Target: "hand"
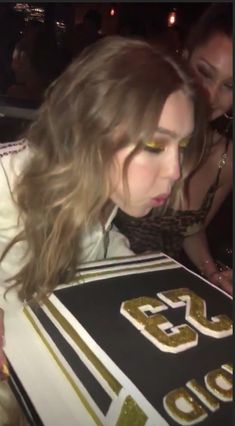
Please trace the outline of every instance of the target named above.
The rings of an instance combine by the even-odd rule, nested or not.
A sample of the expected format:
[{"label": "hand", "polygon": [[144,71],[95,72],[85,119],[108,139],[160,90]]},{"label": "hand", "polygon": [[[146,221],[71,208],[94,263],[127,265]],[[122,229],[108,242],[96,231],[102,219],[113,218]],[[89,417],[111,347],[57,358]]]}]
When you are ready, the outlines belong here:
[{"label": "hand", "polygon": [[209,281],[216,285],[220,287],[224,290],[231,295],[233,294],[233,270],[231,269],[226,269],[226,270],[215,272],[211,274],[208,278]]},{"label": "hand", "polygon": [[9,370],[8,370],[6,357],[3,351],[4,341],[4,313],[2,309],[0,307],[0,380],[5,380],[8,378],[9,374]]}]

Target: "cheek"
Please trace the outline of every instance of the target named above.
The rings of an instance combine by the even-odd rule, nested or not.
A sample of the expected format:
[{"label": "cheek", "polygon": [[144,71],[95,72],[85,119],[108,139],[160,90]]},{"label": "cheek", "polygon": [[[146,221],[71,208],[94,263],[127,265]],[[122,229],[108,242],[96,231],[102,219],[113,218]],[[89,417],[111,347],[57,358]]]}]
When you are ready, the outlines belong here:
[{"label": "cheek", "polygon": [[155,161],[134,161],[130,166],[128,172],[128,182],[130,189],[131,193],[133,194],[137,193],[141,191],[146,191],[150,190],[154,183],[158,175],[156,162],[156,158]]},{"label": "cheek", "polygon": [[233,99],[232,92],[230,93],[226,92],[222,94],[220,98],[221,101],[221,105],[224,111],[225,112],[226,112],[230,109],[231,109],[233,103]]}]

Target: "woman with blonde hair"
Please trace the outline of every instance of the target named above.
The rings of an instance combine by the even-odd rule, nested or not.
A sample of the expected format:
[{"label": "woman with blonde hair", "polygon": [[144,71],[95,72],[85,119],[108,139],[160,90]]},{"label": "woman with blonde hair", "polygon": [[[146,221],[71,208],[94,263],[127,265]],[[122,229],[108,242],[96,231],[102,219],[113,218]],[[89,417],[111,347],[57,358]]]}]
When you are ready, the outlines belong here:
[{"label": "woman with blonde hair", "polygon": [[0,187],[1,199],[0,222],[0,250],[1,254],[0,275],[2,288],[13,287],[21,301],[43,301],[57,285],[79,279],[77,272],[78,264],[110,257],[125,256],[133,254],[125,237],[111,226],[118,207],[137,218],[148,214],[154,206],[163,204],[167,200],[171,201],[170,193],[175,183],[180,183],[200,161],[204,148],[204,122],[205,110],[192,78],[178,61],[157,51],[147,43],[118,37],[107,37],[87,48],[49,88],[36,120],[29,129],[25,139],[15,143],[2,145],[0,149]]},{"label": "woman with blonde hair", "polygon": [[[191,78],[176,61],[156,51],[145,42],[130,40],[119,37],[111,37],[100,41],[90,47],[75,61],[67,69],[50,88],[36,120],[30,128],[25,140],[1,147],[1,192],[5,206],[1,210],[0,221],[2,256],[2,268],[11,263],[12,253],[16,251],[18,260],[23,253],[24,257],[17,270],[11,279],[19,290],[21,299],[42,298],[52,291],[58,284],[73,279],[76,269],[80,262],[89,261],[112,255],[124,255],[128,252],[126,240],[115,233],[106,242],[111,219],[110,212],[115,204],[137,217],[142,216],[150,211],[160,193],[169,197],[174,182],[179,179],[179,151],[184,150],[182,161],[182,172],[184,176],[199,160],[204,144],[203,136],[199,139],[198,135],[203,131],[203,120],[204,110],[198,101],[199,97]],[[141,186],[153,183],[151,190],[137,185],[138,179],[143,180],[143,173],[145,180]],[[164,124],[163,107],[167,110],[167,120]],[[180,119],[184,124],[179,128],[173,129]],[[162,164],[163,172],[164,178],[158,176]],[[139,167],[139,175],[132,173]],[[146,168],[152,176],[145,176]],[[125,244],[119,246],[120,237]],[[185,101],[189,108],[183,108]],[[178,99],[182,109],[177,105]]]}]

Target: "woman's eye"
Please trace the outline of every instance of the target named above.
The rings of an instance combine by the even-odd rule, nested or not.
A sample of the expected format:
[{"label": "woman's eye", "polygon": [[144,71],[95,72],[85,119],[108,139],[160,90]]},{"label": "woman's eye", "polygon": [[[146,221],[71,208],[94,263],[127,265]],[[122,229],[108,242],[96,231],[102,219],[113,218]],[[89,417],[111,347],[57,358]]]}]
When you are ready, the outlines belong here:
[{"label": "woman's eye", "polygon": [[165,144],[161,142],[157,141],[149,141],[145,143],[144,149],[147,151],[152,153],[159,154],[165,150]]},{"label": "woman's eye", "polygon": [[200,66],[198,66],[197,69],[200,74],[204,77],[208,79],[211,79],[212,77],[208,71],[202,67]]},{"label": "woman's eye", "polygon": [[224,87],[229,90],[233,90],[233,84],[231,83],[227,83],[223,85],[225,86]]}]

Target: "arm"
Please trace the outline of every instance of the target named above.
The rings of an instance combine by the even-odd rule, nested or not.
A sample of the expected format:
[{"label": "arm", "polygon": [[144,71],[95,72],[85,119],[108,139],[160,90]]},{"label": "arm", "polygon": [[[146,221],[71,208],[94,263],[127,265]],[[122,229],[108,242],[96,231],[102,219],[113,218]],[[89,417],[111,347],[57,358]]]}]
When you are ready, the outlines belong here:
[{"label": "arm", "polygon": [[185,238],[183,245],[184,250],[189,258],[199,270],[204,277],[212,283],[221,287],[230,294],[232,294],[232,270],[219,271],[215,261],[211,256],[205,231],[203,228],[202,230],[195,234],[189,236]]},{"label": "arm", "polygon": [[183,247],[187,255],[192,262],[197,268],[199,270],[205,274],[205,276],[209,276],[213,272],[217,271],[217,267],[210,253],[207,238],[204,229],[202,229],[196,233],[186,237],[184,240]]},{"label": "arm", "polygon": [[221,206],[225,199],[232,189],[232,178],[233,174],[232,161],[232,145],[230,142],[227,154],[227,158],[226,163],[221,172],[220,180],[220,184],[216,192],[213,200],[212,205],[205,219],[205,227],[210,223]]},{"label": "arm", "polygon": [[[229,145],[227,161],[225,167],[223,167],[220,178],[220,185],[215,194],[212,205],[205,219],[205,227],[196,233],[186,237],[183,244],[184,249],[189,258],[207,279],[215,284],[220,285],[227,291],[230,293],[232,292],[232,271],[219,271],[217,266],[211,255],[205,231],[206,227],[214,217],[228,194],[232,188],[232,144]],[[195,199],[194,195],[195,186],[191,184],[190,191],[191,199]],[[203,183],[199,175],[194,184]],[[202,185],[198,185],[199,188],[204,186]]]}]

